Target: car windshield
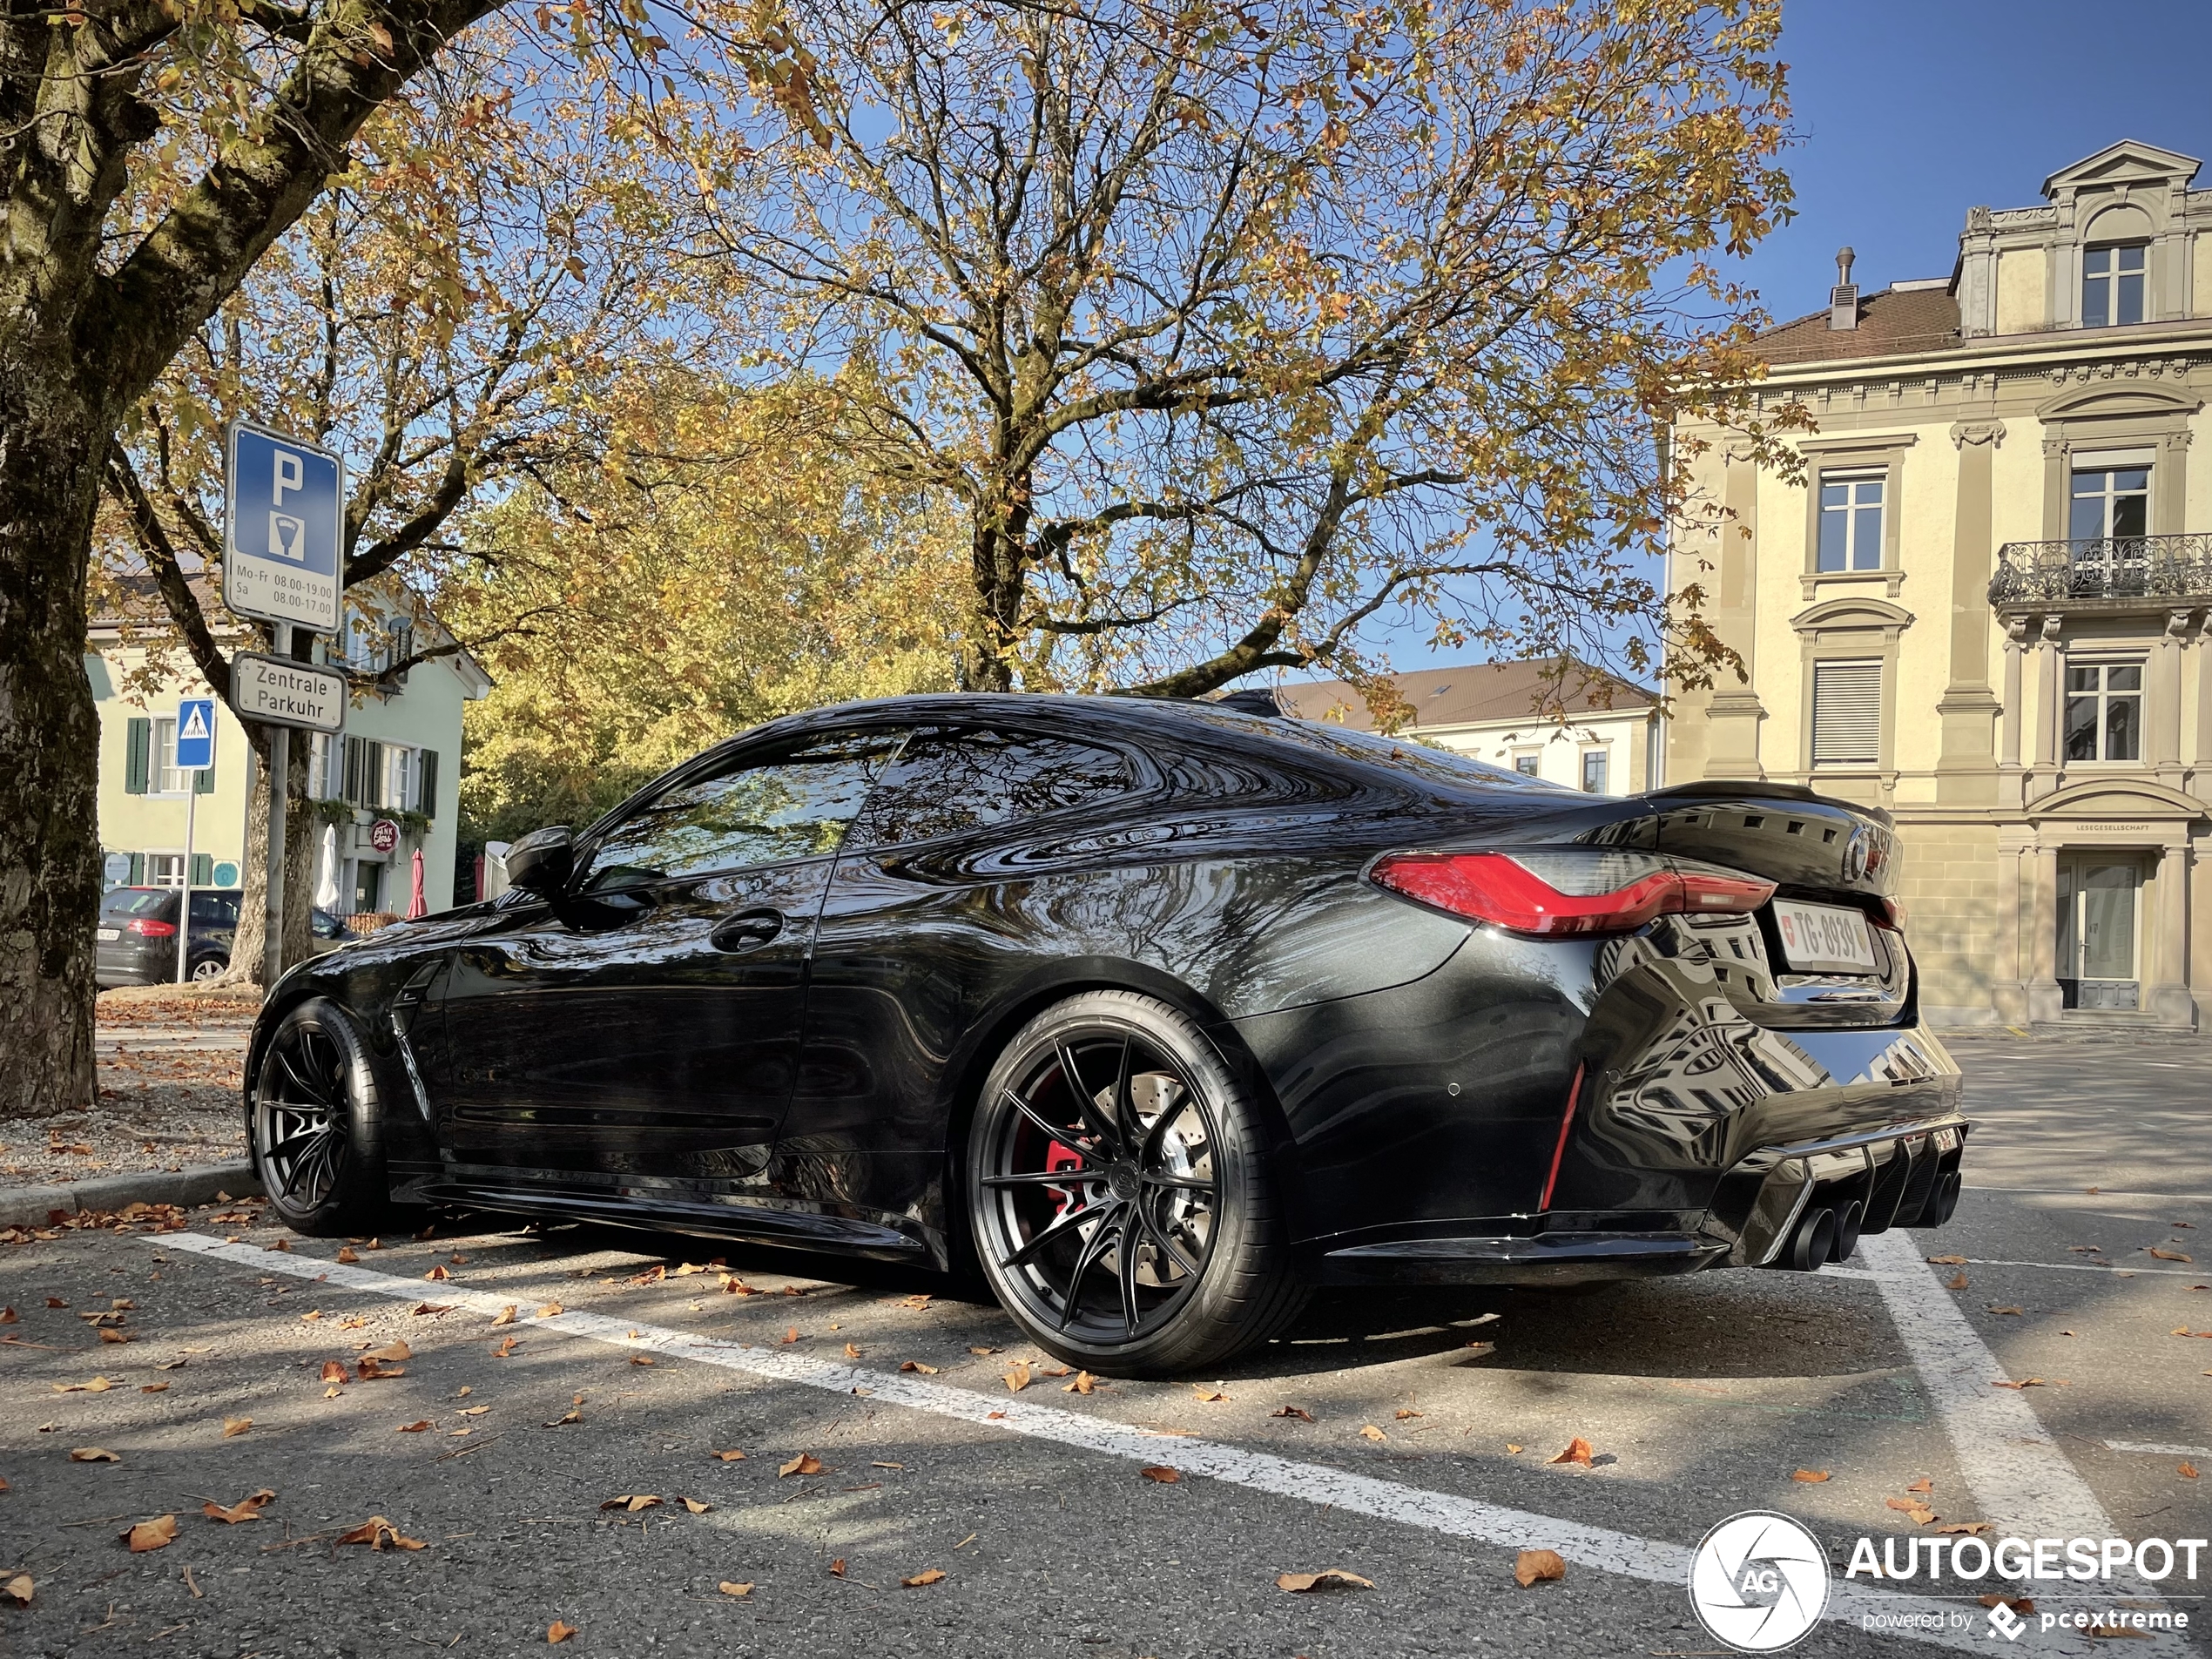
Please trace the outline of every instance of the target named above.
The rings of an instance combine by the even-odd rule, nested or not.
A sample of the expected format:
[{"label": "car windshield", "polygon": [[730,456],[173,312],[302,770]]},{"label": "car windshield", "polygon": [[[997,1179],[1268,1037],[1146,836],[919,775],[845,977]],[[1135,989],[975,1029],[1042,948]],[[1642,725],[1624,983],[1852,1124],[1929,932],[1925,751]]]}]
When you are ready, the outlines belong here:
[{"label": "car windshield", "polygon": [[102,913],[105,916],[151,916],[174,906],[174,899],[170,890],[158,888],[121,888],[110,893],[103,901]]}]

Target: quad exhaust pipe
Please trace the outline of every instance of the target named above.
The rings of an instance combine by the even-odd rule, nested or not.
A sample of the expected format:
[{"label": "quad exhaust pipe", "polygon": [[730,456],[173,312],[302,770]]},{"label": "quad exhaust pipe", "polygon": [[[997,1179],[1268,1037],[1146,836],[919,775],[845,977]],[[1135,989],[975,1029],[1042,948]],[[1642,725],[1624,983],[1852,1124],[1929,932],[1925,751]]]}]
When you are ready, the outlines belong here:
[{"label": "quad exhaust pipe", "polygon": [[[1838,1204],[1816,1204],[1807,1206],[1772,1265],[1792,1271],[1811,1272],[1831,1262],[1847,1262],[1858,1248],[1865,1211],[1860,1199],[1852,1198]],[[1956,1208],[1963,1179],[1956,1168],[1939,1177],[1914,1224],[1925,1227],[1939,1226],[1948,1221]]]}]

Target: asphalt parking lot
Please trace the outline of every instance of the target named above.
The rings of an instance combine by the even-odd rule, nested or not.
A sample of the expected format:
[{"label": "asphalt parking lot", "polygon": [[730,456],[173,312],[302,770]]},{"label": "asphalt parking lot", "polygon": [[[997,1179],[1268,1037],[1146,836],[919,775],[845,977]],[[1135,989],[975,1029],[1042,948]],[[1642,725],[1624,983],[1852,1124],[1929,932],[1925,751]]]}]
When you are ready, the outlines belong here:
[{"label": "asphalt parking lot", "polygon": [[[1448,1291],[1325,1296],[1285,1339],[1220,1378],[1136,1383],[1061,1373],[998,1313],[928,1278],[661,1236],[462,1217],[415,1239],[289,1240],[249,1205],[190,1211],[181,1231],[71,1231],[1,1249],[0,1581],[32,1580],[28,1608],[0,1607],[0,1655],[499,1653],[542,1647],[557,1625],[568,1652],[1028,1656],[1694,1655],[1716,1652],[1682,1589],[1687,1552],[1716,1521],[1749,1507],[1802,1518],[1844,1567],[1851,1544],[1983,1522],[2029,1534],[2211,1534],[2212,1382],[2212,1073],[2198,1044],[2069,1044],[1996,1037],[1959,1042],[1976,1130],[1959,1217],[1941,1231],[1868,1239],[1851,1264],[1815,1276],[1726,1272],[1575,1296]],[[1950,1635],[1869,1633],[1863,1615],[1938,1601],[1857,1580],[1797,1653],[1991,1651],[1975,1597],[1943,1600],[1971,1618]],[[2116,1643],[2029,1627],[2020,1652],[2195,1651],[2195,1633]],[[2042,1608],[2111,1607],[2113,1588],[2060,1584],[2034,1589]],[[1513,1573],[1521,1548],[1555,1549],[1566,1576],[1523,1587]],[[1292,1593],[1278,1578],[1334,1568],[1372,1583]],[[174,1537],[134,1554],[119,1534],[167,1515]],[[2169,1580],[2156,1594],[2194,1612],[2193,1586]],[[344,1541],[381,1515],[386,1548]],[[1579,1438],[1591,1461],[1554,1462]]]}]

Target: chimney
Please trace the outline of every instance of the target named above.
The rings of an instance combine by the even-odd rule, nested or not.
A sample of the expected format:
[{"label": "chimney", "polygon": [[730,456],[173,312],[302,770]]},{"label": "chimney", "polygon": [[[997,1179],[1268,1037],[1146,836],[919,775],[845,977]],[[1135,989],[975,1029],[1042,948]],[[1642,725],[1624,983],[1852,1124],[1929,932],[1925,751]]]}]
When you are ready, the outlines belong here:
[{"label": "chimney", "polygon": [[1832,330],[1854,331],[1858,325],[1858,287],[1851,280],[1855,254],[1851,247],[1844,246],[1837,253],[1838,282],[1831,289],[1829,327]]}]

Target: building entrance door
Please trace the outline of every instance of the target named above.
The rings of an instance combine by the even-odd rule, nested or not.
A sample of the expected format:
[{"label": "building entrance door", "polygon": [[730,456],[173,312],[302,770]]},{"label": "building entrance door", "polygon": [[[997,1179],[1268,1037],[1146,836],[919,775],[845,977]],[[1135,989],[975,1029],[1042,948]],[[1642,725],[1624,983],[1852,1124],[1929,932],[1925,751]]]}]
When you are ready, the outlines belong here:
[{"label": "building entrance door", "polygon": [[2087,1010],[2136,1010],[2141,1006],[2140,969],[2141,867],[2138,860],[2104,854],[2083,854],[2060,860],[2059,871],[2057,962],[2063,1008]]}]

